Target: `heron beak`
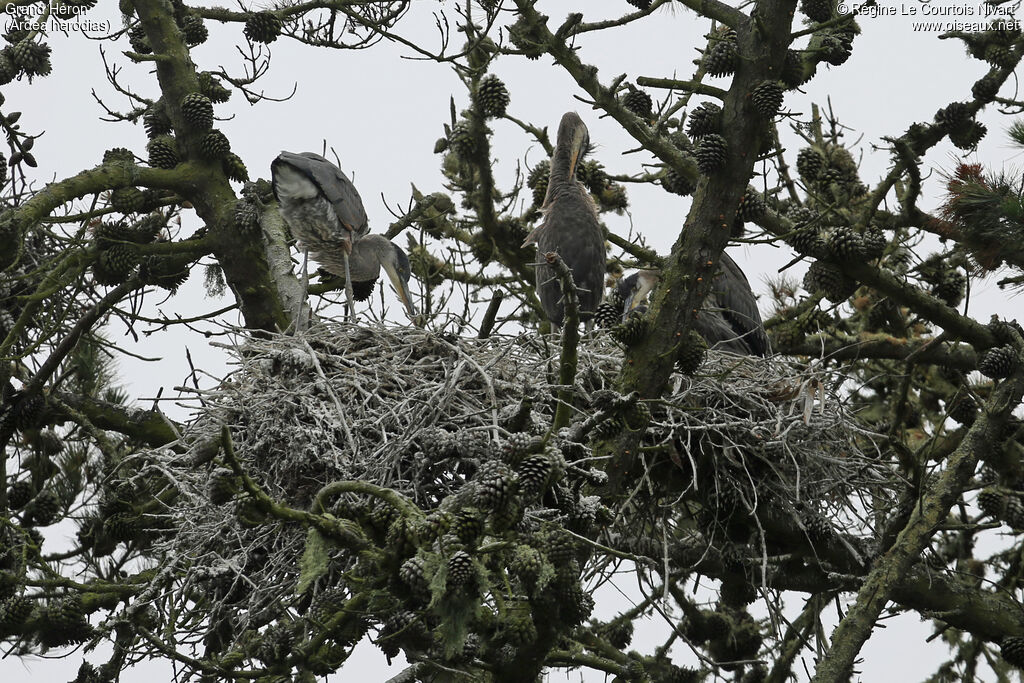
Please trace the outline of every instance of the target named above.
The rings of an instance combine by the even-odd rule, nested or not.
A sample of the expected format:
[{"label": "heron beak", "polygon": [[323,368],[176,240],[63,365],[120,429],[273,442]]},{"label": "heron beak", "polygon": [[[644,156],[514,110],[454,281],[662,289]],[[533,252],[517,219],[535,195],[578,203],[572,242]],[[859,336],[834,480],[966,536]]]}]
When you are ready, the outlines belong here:
[{"label": "heron beak", "polygon": [[625,301],[624,308],[622,316],[622,320],[625,321],[634,310],[643,303],[644,300],[642,296],[638,296],[639,292],[639,288],[635,288],[628,296]]},{"label": "heron beak", "polygon": [[581,129],[576,130],[573,136],[572,145],[570,153],[569,176],[571,178],[575,177],[577,166],[585,150],[586,139],[585,129]]},{"label": "heron beak", "polygon": [[525,239],[519,248],[525,248],[531,245],[536,243],[539,231],[541,226],[539,226],[530,231],[530,232]]},{"label": "heron beak", "polygon": [[412,300],[412,296],[407,281],[402,278],[392,264],[385,261],[382,265],[390,280],[396,293],[406,310],[410,320],[417,321],[417,312]]},{"label": "heron beak", "polygon": [[628,295],[625,300],[623,316],[623,320],[627,319],[632,312],[646,302],[648,295],[658,286],[659,278],[655,276],[641,272],[638,276],[636,284]]}]

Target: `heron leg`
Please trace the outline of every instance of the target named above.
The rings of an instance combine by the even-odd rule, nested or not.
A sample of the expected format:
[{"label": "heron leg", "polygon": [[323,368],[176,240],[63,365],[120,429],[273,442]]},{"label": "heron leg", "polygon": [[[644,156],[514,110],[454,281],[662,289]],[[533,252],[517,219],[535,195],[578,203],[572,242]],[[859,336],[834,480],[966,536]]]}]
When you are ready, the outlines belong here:
[{"label": "heron leg", "polygon": [[296,332],[301,332],[307,329],[309,320],[304,318],[304,312],[308,310],[306,307],[306,298],[308,295],[308,285],[309,281],[308,268],[308,258],[309,250],[307,248],[303,250],[304,257],[302,267],[303,278],[302,285],[302,296],[298,298],[294,322]]},{"label": "heron leg", "polygon": [[353,322],[355,318],[354,303],[354,296],[350,271],[349,250],[343,250],[343,259],[345,275],[346,309],[346,319]]}]

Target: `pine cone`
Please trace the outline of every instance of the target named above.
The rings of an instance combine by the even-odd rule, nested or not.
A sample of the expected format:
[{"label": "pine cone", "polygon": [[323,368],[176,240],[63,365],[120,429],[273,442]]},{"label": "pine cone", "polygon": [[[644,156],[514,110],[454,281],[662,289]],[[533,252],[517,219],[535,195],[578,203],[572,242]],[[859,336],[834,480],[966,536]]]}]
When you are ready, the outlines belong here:
[{"label": "pine cone", "polygon": [[688,375],[693,375],[703,363],[706,357],[707,343],[701,335],[695,331],[691,330],[685,343],[681,343],[678,349],[675,364],[677,369],[681,374]]},{"label": "pine cone", "polygon": [[13,510],[18,510],[25,506],[35,495],[35,489],[30,480],[25,479],[16,481],[12,484],[7,493],[8,497],[7,503],[9,508]]},{"label": "pine cone", "polygon": [[623,322],[617,325],[611,329],[611,333],[614,339],[627,346],[631,346],[638,343],[646,336],[649,325],[645,319],[639,315],[633,315]]},{"label": "pine cone", "polygon": [[828,300],[837,303],[846,300],[857,289],[857,283],[848,277],[836,266],[820,261],[815,261],[809,268],[803,280],[804,287],[810,292],[823,291]]},{"label": "pine cone", "polygon": [[116,189],[111,192],[110,197],[110,205],[116,210],[122,213],[127,214],[139,212],[145,208],[147,203],[145,194],[136,187],[129,186]]},{"label": "pine cone", "polygon": [[994,347],[986,352],[979,363],[978,370],[987,377],[994,379],[1003,379],[1009,376],[1015,370],[1017,363],[1017,354],[1012,346],[1006,346]]},{"label": "pine cone", "polygon": [[477,99],[481,112],[486,118],[503,117],[510,102],[510,96],[504,83],[496,75],[490,75],[483,79],[478,86]]},{"label": "pine cone", "polygon": [[415,556],[405,561],[401,566],[399,570],[399,576],[401,580],[415,592],[422,593],[428,591],[429,585],[425,573],[425,568],[424,561],[420,556]]},{"label": "pine cone", "polygon": [[622,306],[617,306],[612,302],[606,301],[599,304],[594,314],[594,319],[598,327],[604,328],[608,328],[612,327],[620,322],[622,318]]},{"label": "pine cone", "polygon": [[473,136],[466,121],[459,121],[452,129],[449,139],[449,144],[453,152],[465,159],[473,156],[477,150],[476,140]]},{"label": "pine cone", "polygon": [[803,149],[798,153],[796,162],[797,170],[801,178],[807,183],[815,182],[825,166],[825,160],[818,150],[812,147],[808,147]]},{"label": "pine cone", "polygon": [[805,78],[804,71],[803,57],[800,52],[790,49],[787,52],[781,76],[781,80],[788,89],[794,89],[807,82],[810,78]]},{"label": "pine cone", "polygon": [[138,253],[135,246],[131,244],[121,243],[112,246],[99,254],[99,257],[93,268],[94,276],[99,284],[113,285],[120,284],[129,278],[139,261]]},{"label": "pine cone", "polygon": [[692,194],[696,189],[696,185],[685,176],[672,168],[667,168],[660,181],[662,186],[666,191],[683,196]]},{"label": "pine cone", "polygon": [[229,89],[223,86],[218,77],[210,72],[202,72],[198,74],[198,80],[201,93],[210,99],[214,103],[221,103],[225,102],[230,98],[231,92]]},{"label": "pine cone", "polygon": [[737,216],[744,221],[756,221],[764,216],[766,209],[764,202],[758,194],[749,191],[741,197],[737,210]]},{"label": "pine cone", "polygon": [[60,512],[60,502],[58,496],[52,491],[48,489],[44,489],[25,507],[24,514],[27,518],[31,519],[32,524],[36,526],[48,526],[55,521]]},{"label": "pine cone", "polygon": [[534,499],[542,494],[547,486],[552,470],[552,464],[545,454],[537,454],[524,459],[517,470],[519,481],[520,490],[524,498],[528,500]]},{"label": "pine cone", "polygon": [[249,180],[249,175],[244,163],[239,156],[233,153],[228,153],[222,160],[222,170],[229,179],[238,182],[245,182]]},{"label": "pine cone", "polygon": [[727,145],[725,138],[717,134],[709,133],[702,138],[696,150],[696,159],[698,167],[703,174],[710,175],[723,167],[726,161]]},{"label": "pine cone", "polygon": [[213,122],[213,106],[210,99],[200,93],[190,93],[183,98],[181,104],[182,115],[189,124],[195,129],[200,131],[210,129]]},{"label": "pine cone", "polygon": [[179,163],[179,158],[177,152],[175,139],[170,136],[162,136],[152,139],[147,147],[149,155],[149,164],[155,168],[172,169]]},{"label": "pine cone", "polygon": [[23,40],[13,46],[9,54],[12,64],[29,76],[44,76],[49,74],[52,69],[50,58],[51,48],[46,44],[27,40]]},{"label": "pine cone", "polygon": [[711,76],[725,76],[735,73],[739,60],[735,41],[724,40],[716,43],[706,54],[704,62],[706,72]]},{"label": "pine cone", "polygon": [[458,550],[449,557],[447,564],[447,576],[446,585],[450,588],[455,588],[464,586],[472,580],[473,576],[473,564],[471,556],[466,552],[462,550]]},{"label": "pine cone", "polygon": [[709,134],[719,132],[721,125],[721,109],[718,105],[709,102],[705,102],[691,112],[688,119],[687,129],[687,133],[693,140]]},{"label": "pine cone", "polygon": [[1014,636],[1004,636],[1000,642],[1000,651],[1001,655],[1006,662],[1019,669],[1024,669],[1024,637]]},{"label": "pine cone", "polygon": [[244,35],[254,42],[267,44],[274,42],[280,35],[283,27],[282,20],[273,12],[265,11],[250,14],[246,21],[244,29]]},{"label": "pine cone", "polygon": [[863,257],[863,244],[860,236],[849,227],[836,227],[828,234],[826,242],[826,247],[834,259],[842,261],[859,259]]},{"label": "pine cone", "polygon": [[653,102],[651,97],[645,91],[635,88],[631,88],[622,99],[622,103],[624,107],[639,117],[645,119],[650,119],[653,115]]},{"label": "pine cone", "polygon": [[121,163],[133,165],[135,161],[134,155],[129,149],[120,147],[107,150],[104,152],[103,159],[103,164],[114,163]]},{"label": "pine cone", "polygon": [[982,103],[987,103],[993,101],[998,94],[1000,87],[998,79],[992,76],[986,75],[974,83],[972,87],[972,94],[975,99]]},{"label": "pine cone", "polygon": [[943,128],[946,132],[950,132],[966,125],[971,121],[972,115],[969,105],[961,102],[954,102],[937,111],[934,117],[935,122]]},{"label": "pine cone", "polygon": [[751,99],[755,108],[762,117],[767,118],[774,118],[781,108],[784,96],[784,86],[778,81],[770,80],[766,80],[758,83],[751,92]]},{"label": "pine cone", "polygon": [[146,110],[143,114],[143,123],[147,136],[151,139],[170,133],[172,130],[172,125],[161,101],[157,101]]},{"label": "pine cone", "polygon": [[183,17],[180,23],[180,28],[186,43],[189,47],[194,47],[202,44],[207,41],[209,34],[207,29],[201,16],[193,13],[189,13]]}]

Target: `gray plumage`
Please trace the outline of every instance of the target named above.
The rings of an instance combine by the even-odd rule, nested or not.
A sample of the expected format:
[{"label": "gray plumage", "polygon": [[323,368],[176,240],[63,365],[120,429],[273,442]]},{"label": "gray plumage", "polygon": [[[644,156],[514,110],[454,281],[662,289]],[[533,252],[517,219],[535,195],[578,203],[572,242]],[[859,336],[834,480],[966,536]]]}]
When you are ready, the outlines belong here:
[{"label": "gray plumage", "polygon": [[[603,297],[606,258],[604,236],[594,203],[585,187],[575,179],[576,169],[587,151],[589,144],[589,134],[585,124],[574,111],[564,114],[559,125],[555,150],[551,158],[547,191],[542,208],[543,216],[542,223],[530,233],[523,245],[536,243],[540,262],[546,252],[556,252],[572,272],[578,295],[581,320],[590,320]],[[552,324],[560,327],[565,319],[561,285],[552,268],[542,263],[536,266],[536,291],[546,316]]]},{"label": "gray plumage", "polygon": [[382,267],[389,278],[398,296],[411,318],[416,318],[416,309],[412,302],[411,293],[408,285],[411,275],[411,268],[408,256],[401,248],[380,234],[368,234],[355,242],[350,257],[350,271],[353,285],[372,286],[379,274]]},{"label": "gray plumage", "polygon": [[334,274],[344,276],[341,249],[351,253],[353,243],[369,232],[368,219],[359,194],[350,180],[338,167],[320,155],[313,153],[293,153],[284,151],[274,160],[271,167],[274,193],[280,204],[282,214],[302,248],[308,250],[309,255]]},{"label": "gray plumage", "polygon": [[[711,289],[695,322],[695,329],[711,347],[746,355],[766,356],[770,350],[769,342],[763,326],[756,300],[745,274],[728,254],[722,253],[721,271],[713,279]],[[615,290],[624,302],[624,318],[644,303],[649,293],[658,285],[660,274],[655,270],[641,270],[619,281]]]},{"label": "gray plumage", "polygon": [[[411,273],[408,257],[403,250],[382,235],[370,235],[367,216],[359,194],[350,180],[336,165],[316,153],[295,153],[284,151],[272,163],[273,191],[280,204],[281,213],[301,247],[330,273],[346,279],[345,258],[349,259],[347,285],[361,284],[361,293],[372,286],[383,267],[411,319],[416,315],[408,284]],[[347,291],[351,297],[352,288],[347,286]]]}]

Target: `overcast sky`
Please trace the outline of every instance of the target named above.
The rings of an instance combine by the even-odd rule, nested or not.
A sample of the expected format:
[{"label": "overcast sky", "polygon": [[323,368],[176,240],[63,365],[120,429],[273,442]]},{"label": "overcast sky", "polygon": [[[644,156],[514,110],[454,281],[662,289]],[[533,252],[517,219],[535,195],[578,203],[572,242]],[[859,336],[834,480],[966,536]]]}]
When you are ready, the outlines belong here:
[{"label": "overcast sky", "polygon": [[[328,51],[281,40],[274,43],[272,68],[259,85],[269,97],[285,97],[298,86],[291,100],[250,105],[238,94],[215,110],[223,130],[254,176],[269,177],[269,162],[282,150],[320,150],[324,140],[337,150],[345,170],[354,176],[375,232],[393,220],[384,205],[407,205],[411,182],[424,192],[443,190],[438,157],[431,152],[449,116],[449,100],[453,95],[459,110],[468,104],[468,95],[447,65],[408,59],[411,51],[385,42],[365,51]],[[784,109],[804,119],[812,102],[833,109],[851,130],[848,140],[860,140],[854,154],[863,153],[862,180],[873,184],[886,172],[889,154],[876,150],[885,135],[898,135],[914,120],[930,120],[936,110],[954,100],[969,99],[971,85],[988,67],[966,57],[959,41],[939,41],[935,30],[914,30],[914,16],[883,16],[860,21],[864,31],[849,62],[841,68],[823,67],[802,93],[787,93]],[[40,182],[63,177],[99,163],[106,148],[125,145],[145,158],[145,135],[140,125],[103,123],[93,92],[115,109],[128,107],[104,79],[98,44],[73,31],[68,36],[52,35],[54,74],[30,84],[21,81],[5,86],[3,113],[23,111],[22,129],[46,134],[36,143]],[[678,4],[632,26],[580,38],[580,58],[597,65],[605,84],[618,74],[689,78],[707,22]],[[512,116],[554,129],[563,111],[577,110],[588,124],[598,159],[613,173],[639,172],[650,155],[623,153],[637,146],[611,119],[603,119],[573,96],[581,93],[569,77],[548,59],[501,58],[493,69],[510,87]],[[153,397],[160,382],[168,397],[186,375],[185,343],[197,364],[216,374],[223,369],[221,355],[199,336],[182,330],[146,338],[134,351],[161,361],[147,364],[125,358],[119,364],[135,397]],[[655,187],[631,188],[629,216],[605,215],[610,228],[625,235],[631,222],[660,252],[666,252],[682,225],[689,201]],[[922,656],[909,657],[897,624],[872,640],[865,650],[864,681],[922,679],[945,650],[925,650],[920,637],[912,644]],[[515,125],[502,121],[492,123],[497,179],[504,188],[510,187],[517,161],[534,164],[545,155]],[[240,24],[223,27],[210,23],[210,41],[192,51],[199,69],[239,72],[242,61],[234,46],[243,41]],[[786,247],[731,247],[757,293],[793,255]],[[0,681],[71,680],[82,656],[74,653],[68,662],[0,660]],[[1018,162],[1003,133],[1011,120],[989,109],[981,117],[991,131],[972,158],[995,167]],[[438,43],[431,12],[451,10],[452,2],[418,0],[397,32],[430,48]],[[569,11],[582,11],[589,22],[633,10],[624,0],[591,0],[587,2],[540,2],[555,28]],[[225,306],[228,301],[206,299],[199,271],[163,309],[191,315]],[[134,65],[119,53],[129,45],[122,39],[115,50],[106,44],[109,62],[123,67],[122,78],[155,99],[159,91],[148,65]],[[937,174],[952,169],[960,152],[946,142],[926,157],[926,168],[934,171],[925,188],[926,208],[933,207],[942,185]],[[972,312],[982,318],[1020,305],[987,282],[973,295]],[[382,669],[383,657],[376,648],[364,646],[350,666],[376,681],[399,672]],[[115,3],[107,1],[89,15],[121,26]],[[600,604],[596,616],[610,616],[619,601]],[[185,410],[165,403],[163,410],[181,419]],[[780,123],[794,156],[799,143]],[[121,680],[142,680],[143,674],[134,670]],[[114,322],[109,334],[122,335],[123,327]],[[712,82],[726,88],[727,78]]]}]

